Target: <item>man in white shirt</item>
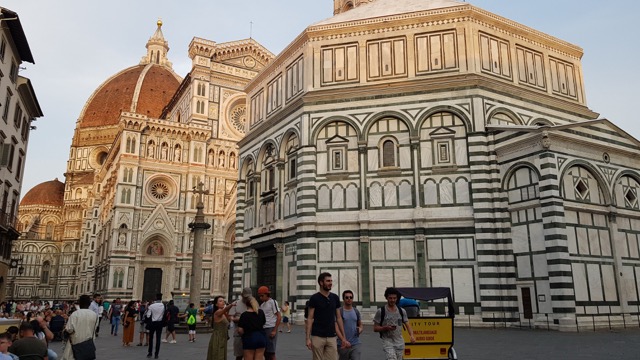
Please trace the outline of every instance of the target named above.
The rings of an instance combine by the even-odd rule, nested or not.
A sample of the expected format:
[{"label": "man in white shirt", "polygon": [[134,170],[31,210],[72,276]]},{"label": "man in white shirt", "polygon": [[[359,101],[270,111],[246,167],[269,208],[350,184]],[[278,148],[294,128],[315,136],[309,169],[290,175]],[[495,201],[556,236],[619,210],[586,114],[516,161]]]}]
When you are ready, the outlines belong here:
[{"label": "man in white shirt", "polygon": [[258,295],[261,302],[260,308],[262,309],[265,315],[266,321],[264,326],[264,330],[267,337],[267,343],[264,356],[265,360],[276,360],[277,332],[281,321],[281,313],[276,300],[270,297],[270,289],[266,286],[261,286],[258,290]]},{"label": "man in white shirt", "polygon": [[151,324],[147,325],[149,332],[149,341],[147,358],[151,358],[152,354],[153,347],[154,341],[154,333],[156,342],[155,351],[155,359],[158,359],[160,347],[162,330],[163,326],[162,321],[165,311],[165,307],[162,301],[162,294],[158,293],[156,296],[156,300],[153,304],[149,305],[148,309],[144,316],[151,319]]},{"label": "man in white shirt", "polygon": [[96,328],[95,335],[97,337],[99,336],[100,324],[101,323],[99,323],[102,318],[102,299],[101,295],[97,293],[93,295],[93,300],[89,306],[89,310],[93,311],[99,318],[98,324]]}]

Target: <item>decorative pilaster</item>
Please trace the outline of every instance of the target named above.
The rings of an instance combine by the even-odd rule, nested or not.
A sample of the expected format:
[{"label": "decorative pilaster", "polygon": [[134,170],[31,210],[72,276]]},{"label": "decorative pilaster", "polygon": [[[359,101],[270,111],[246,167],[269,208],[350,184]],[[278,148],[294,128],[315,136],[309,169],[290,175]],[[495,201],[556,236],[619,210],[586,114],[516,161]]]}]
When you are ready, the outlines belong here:
[{"label": "decorative pilaster", "polygon": [[[568,244],[566,231],[564,202],[560,192],[560,183],[556,155],[549,151],[540,154],[540,172],[539,187],[541,211],[543,222],[543,230],[547,260],[552,311],[556,320],[569,314],[575,314],[575,298],[571,262],[568,250]],[[548,149],[550,145],[548,138],[543,137],[543,147]]]},{"label": "decorative pilaster", "polygon": [[273,296],[276,299],[282,299],[283,289],[284,284],[283,283],[283,274],[286,266],[284,263],[284,251],[285,245],[282,243],[275,243],[274,246],[276,250],[276,283]]}]

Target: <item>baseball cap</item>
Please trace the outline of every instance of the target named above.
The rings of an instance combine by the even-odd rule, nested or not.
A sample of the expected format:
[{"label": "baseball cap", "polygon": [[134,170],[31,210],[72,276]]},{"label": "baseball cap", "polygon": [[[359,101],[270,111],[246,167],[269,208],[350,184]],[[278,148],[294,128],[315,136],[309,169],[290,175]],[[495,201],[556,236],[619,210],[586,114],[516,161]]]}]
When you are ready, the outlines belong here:
[{"label": "baseball cap", "polygon": [[266,286],[260,286],[258,290],[258,294],[269,294],[270,292],[268,287]]},{"label": "baseball cap", "polygon": [[250,287],[245,287],[242,291],[241,296],[244,297],[248,297],[252,296],[252,291]]}]

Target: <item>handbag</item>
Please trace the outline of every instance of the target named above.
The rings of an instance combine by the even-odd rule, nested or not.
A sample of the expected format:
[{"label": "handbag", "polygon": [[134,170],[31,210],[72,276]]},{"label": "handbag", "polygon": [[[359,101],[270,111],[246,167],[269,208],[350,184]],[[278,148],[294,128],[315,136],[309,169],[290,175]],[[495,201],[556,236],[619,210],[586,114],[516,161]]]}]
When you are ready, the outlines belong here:
[{"label": "handbag", "polygon": [[[71,338],[69,336],[69,342],[72,348],[72,352],[75,360],[96,360],[96,349],[93,337],[79,343],[75,344],[71,342]],[[98,317],[94,326],[94,330],[97,326],[100,318]]]},{"label": "handbag", "polygon": [[96,349],[95,344],[92,338],[76,344],[71,344],[72,348],[72,352],[75,360],[92,360],[96,359]]}]

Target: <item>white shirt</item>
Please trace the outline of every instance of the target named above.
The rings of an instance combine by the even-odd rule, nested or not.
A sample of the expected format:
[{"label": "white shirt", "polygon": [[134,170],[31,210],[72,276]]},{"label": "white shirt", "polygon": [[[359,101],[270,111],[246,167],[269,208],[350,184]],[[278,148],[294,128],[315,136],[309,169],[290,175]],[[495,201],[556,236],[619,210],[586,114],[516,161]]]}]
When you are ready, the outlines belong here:
[{"label": "white shirt", "polygon": [[164,312],[165,308],[163,302],[159,300],[150,305],[147,311],[147,317],[151,317],[152,321],[161,321],[164,314]]},{"label": "white shirt", "polygon": [[265,328],[272,328],[276,326],[277,319],[277,315],[280,311],[276,300],[271,298],[260,305],[260,307],[265,314],[266,321],[264,327]]},{"label": "white shirt", "polygon": [[93,311],[96,315],[100,316],[101,312],[100,309],[101,305],[94,301],[92,301],[89,307],[89,310]]}]

